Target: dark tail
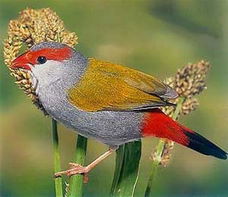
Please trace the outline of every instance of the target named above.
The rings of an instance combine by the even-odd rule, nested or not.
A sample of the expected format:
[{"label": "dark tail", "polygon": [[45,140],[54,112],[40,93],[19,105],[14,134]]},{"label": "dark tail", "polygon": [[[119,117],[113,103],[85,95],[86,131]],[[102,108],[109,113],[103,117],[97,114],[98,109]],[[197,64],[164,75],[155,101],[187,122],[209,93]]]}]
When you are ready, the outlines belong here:
[{"label": "dark tail", "polygon": [[187,147],[188,147],[194,150],[206,155],[210,155],[216,157],[220,159],[227,159],[227,152],[224,151],[216,145],[205,138],[199,134],[194,132],[183,131],[188,138],[189,143],[188,141]]},{"label": "dark tail", "polygon": [[166,115],[160,110],[159,109],[155,109],[146,115],[142,132],[142,135],[146,137],[147,136],[155,136],[161,138],[166,138],[190,148],[198,152],[206,155],[210,155],[221,159],[227,159],[227,152],[224,151],[216,145],[197,133],[183,126]]}]

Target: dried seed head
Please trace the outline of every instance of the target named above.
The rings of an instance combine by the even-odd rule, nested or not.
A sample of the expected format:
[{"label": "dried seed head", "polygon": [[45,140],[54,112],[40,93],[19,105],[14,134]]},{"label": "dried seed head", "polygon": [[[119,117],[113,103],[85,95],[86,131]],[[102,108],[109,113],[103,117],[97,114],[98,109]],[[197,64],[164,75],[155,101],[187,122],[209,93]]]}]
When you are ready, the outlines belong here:
[{"label": "dried seed head", "polygon": [[[172,102],[176,104],[178,103],[180,98],[182,98],[183,102],[182,103],[182,107],[177,117],[182,114],[185,115],[196,109],[197,106],[199,105],[197,99],[192,97],[202,92],[206,87],[206,77],[209,70],[210,64],[203,60],[195,64],[189,64],[185,66],[181,69],[178,69],[177,74],[173,77],[168,78],[163,82],[165,83],[171,87],[176,90],[180,97],[176,99],[175,98]],[[164,112],[171,117],[173,116],[175,109],[174,107],[166,107],[162,108],[163,111]]]},{"label": "dried seed head", "polygon": [[[8,37],[4,43],[4,60],[5,64],[9,67],[14,59],[16,58],[19,53],[19,51],[23,44],[28,48],[35,44],[46,41],[54,41],[66,44],[72,47],[77,44],[77,37],[75,33],[67,31],[64,26],[63,21],[59,18],[57,14],[48,8],[44,9],[35,10],[33,9],[28,9],[21,11],[19,17],[15,20],[10,20],[8,28]],[[18,85],[24,90],[25,94],[27,94],[37,106],[40,106],[38,99],[32,86],[30,74],[28,72],[20,70],[14,70],[10,69],[11,75],[15,77]]]},{"label": "dried seed head", "polygon": [[184,97],[189,98],[193,97],[193,96],[198,94],[207,87],[206,86],[205,80],[210,66],[209,63],[202,60],[196,64],[189,64],[183,68],[178,70],[178,71],[175,77],[174,86],[176,90],[179,95]]},{"label": "dried seed head", "polygon": [[195,98],[190,98],[188,99],[187,99],[183,102],[181,110],[182,114],[185,115],[189,114],[190,112],[195,110],[199,105],[199,103],[197,99]]},{"label": "dried seed head", "polygon": [[166,140],[165,143],[163,151],[161,160],[160,165],[161,165],[165,167],[167,167],[167,165],[168,165],[171,158],[171,154],[174,147],[174,142],[170,140]]}]

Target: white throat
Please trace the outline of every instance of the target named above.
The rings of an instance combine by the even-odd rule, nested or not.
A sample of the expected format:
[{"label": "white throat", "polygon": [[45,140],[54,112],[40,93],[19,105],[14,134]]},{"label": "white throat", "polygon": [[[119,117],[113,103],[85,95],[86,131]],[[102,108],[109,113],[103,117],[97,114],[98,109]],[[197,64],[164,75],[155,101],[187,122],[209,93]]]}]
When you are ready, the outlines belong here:
[{"label": "white throat", "polygon": [[44,88],[50,86],[54,83],[62,78],[63,73],[64,69],[63,66],[64,66],[63,62],[56,61],[52,60],[48,60],[47,62],[43,64],[37,65],[31,67],[31,74],[33,87],[36,91],[36,93],[38,93],[40,88]]}]

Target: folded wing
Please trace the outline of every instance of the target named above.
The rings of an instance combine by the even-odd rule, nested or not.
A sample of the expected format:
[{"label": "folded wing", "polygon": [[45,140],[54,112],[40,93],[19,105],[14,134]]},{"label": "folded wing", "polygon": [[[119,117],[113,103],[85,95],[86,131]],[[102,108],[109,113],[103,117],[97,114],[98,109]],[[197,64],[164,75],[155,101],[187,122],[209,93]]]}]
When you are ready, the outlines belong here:
[{"label": "folded wing", "polygon": [[168,86],[163,83],[157,79],[149,75],[143,73],[123,66],[110,63],[90,58],[87,69],[80,81],[73,87],[69,90],[68,95],[69,101],[75,106],[83,110],[92,112],[104,110],[110,111],[132,111],[149,110],[160,106],[171,105],[167,100],[168,99],[176,98],[178,96],[176,92]]}]

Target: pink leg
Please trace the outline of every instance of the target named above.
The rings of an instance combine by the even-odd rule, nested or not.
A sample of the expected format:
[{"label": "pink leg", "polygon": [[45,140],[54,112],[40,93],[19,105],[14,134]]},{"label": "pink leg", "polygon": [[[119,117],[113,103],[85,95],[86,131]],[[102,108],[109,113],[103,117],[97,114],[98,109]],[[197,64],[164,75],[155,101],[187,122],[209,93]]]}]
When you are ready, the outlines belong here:
[{"label": "pink leg", "polygon": [[95,160],[93,162],[86,166],[85,167],[75,163],[69,163],[70,167],[70,169],[63,171],[55,173],[55,176],[56,178],[61,176],[64,175],[71,176],[77,174],[85,174],[85,175],[87,174],[102,161],[114,152],[117,149],[111,149],[110,147],[110,149],[100,156]]}]

